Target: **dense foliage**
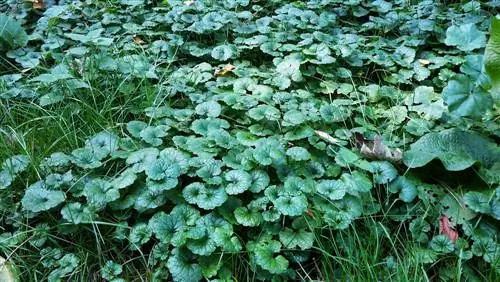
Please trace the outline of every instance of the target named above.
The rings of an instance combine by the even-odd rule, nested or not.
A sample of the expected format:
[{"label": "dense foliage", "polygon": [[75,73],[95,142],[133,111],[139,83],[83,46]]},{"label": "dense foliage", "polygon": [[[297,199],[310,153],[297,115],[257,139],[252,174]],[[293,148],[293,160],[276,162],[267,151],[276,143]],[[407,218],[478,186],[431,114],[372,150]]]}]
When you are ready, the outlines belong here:
[{"label": "dense foliage", "polygon": [[[390,238],[376,247],[373,279],[404,281],[394,273],[409,262],[407,278],[437,277],[443,280],[493,281],[500,273],[499,221],[500,217],[500,110],[500,17],[493,13],[500,5],[498,1],[473,1],[456,4],[439,1],[363,1],[359,0],[261,1],[237,0],[199,1],[107,0],[103,1],[33,1],[24,5],[12,0],[0,5],[0,109],[6,115],[29,103],[44,113],[69,111],[75,121],[85,108],[76,101],[85,100],[110,109],[109,123],[66,151],[54,151],[48,143],[25,144],[0,122],[0,143],[13,152],[3,160],[0,172],[0,253],[18,265],[22,280],[73,281],[78,273],[89,279],[119,282],[137,279],[185,281],[229,281],[246,279],[282,281],[293,279],[351,280],[349,270],[339,258],[355,261],[356,237],[368,242],[374,233]],[[33,151],[26,146],[49,147]],[[22,115],[12,119],[22,124]]]}]

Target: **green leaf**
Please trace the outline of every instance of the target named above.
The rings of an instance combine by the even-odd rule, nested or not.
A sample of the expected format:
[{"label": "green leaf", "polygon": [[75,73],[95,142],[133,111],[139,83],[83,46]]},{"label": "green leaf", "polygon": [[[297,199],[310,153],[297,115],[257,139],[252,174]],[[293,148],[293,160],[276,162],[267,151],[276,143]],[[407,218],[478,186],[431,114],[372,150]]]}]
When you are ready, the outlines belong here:
[{"label": "green leaf", "polygon": [[252,183],[252,176],[248,173],[244,171],[240,170],[234,170],[227,172],[224,176],[225,180],[229,182],[225,187],[226,191],[229,195],[233,195],[240,194],[244,192],[250,188]]},{"label": "green leaf", "polygon": [[92,179],[85,184],[84,188],[83,193],[87,198],[87,202],[98,210],[104,208],[106,204],[111,202],[120,198],[120,194],[118,190],[113,187],[110,182],[100,179]]},{"label": "green leaf", "polygon": [[146,244],[150,239],[152,235],[152,231],[150,230],[148,225],[144,223],[139,223],[135,225],[134,225],[131,230],[129,236],[129,241],[133,244],[134,248],[138,248],[142,245]]},{"label": "green leaf", "polygon": [[39,212],[48,210],[57,206],[62,203],[66,200],[65,194],[61,191],[49,190],[45,188],[45,184],[41,181],[40,181],[28,187],[21,201],[22,205],[24,209],[33,212]]},{"label": "green leaf", "polygon": [[271,240],[265,244],[258,245],[254,251],[256,262],[259,266],[273,274],[279,274],[285,272],[288,268],[289,263],[282,255],[274,256],[274,254],[279,252],[281,248],[281,245],[278,241]]},{"label": "green leaf", "polygon": [[211,55],[214,59],[222,61],[226,61],[231,58],[235,56],[237,54],[237,50],[235,46],[231,45],[219,45],[212,49],[211,54]]},{"label": "green leaf", "polygon": [[146,169],[146,174],[150,179],[155,180],[166,180],[179,177],[182,172],[178,162],[175,159],[166,157],[160,157],[151,163]]},{"label": "green leaf", "polygon": [[96,134],[96,135],[86,142],[86,146],[91,148],[100,160],[101,159],[107,156],[118,149],[118,139],[116,136],[105,131]]},{"label": "green leaf", "polygon": [[160,125],[158,126],[149,126],[144,129],[140,132],[140,136],[143,141],[154,146],[158,146],[162,144],[163,142],[162,138],[166,136],[169,129],[169,127],[164,125]]},{"label": "green leaf", "polygon": [[197,182],[193,182],[182,189],[182,194],[186,201],[192,204],[195,204],[201,208],[207,210],[211,210],[222,205],[227,199],[227,195],[226,191],[222,188],[207,188],[203,183]]},{"label": "green leaf", "polygon": [[474,85],[470,78],[464,75],[458,75],[454,80],[450,80],[447,85],[443,90],[443,98],[448,107],[449,111],[454,115],[462,117],[462,116],[479,117],[482,115],[493,106],[493,99],[490,93],[486,92],[481,88]]},{"label": "green leaf", "polygon": [[448,129],[438,132],[428,133],[411,145],[409,150],[404,155],[404,162],[409,168],[421,167],[425,165],[436,158],[440,159],[447,170],[456,171],[463,170],[478,162],[487,168],[500,161],[500,148],[493,142],[483,137],[476,133],[454,129]]},{"label": "green leaf", "polygon": [[347,192],[348,188],[342,181],[334,180],[322,180],[317,184],[317,189],[320,194],[324,195],[330,199],[331,200],[337,200],[342,199]]},{"label": "green leaf", "polygon": [[2,190],[8,188],[11,184],[14,179],[14,177],[9,171],[5,170],[1,170],[0,173],[0,190]]},{"label": "green leaf", "polygon": [[131,171],[138,173],[150,168],[156,161],[159,154],[159,150],[155,148],[144,148],[133,152],[127,157],[126,162],[130,167]]},{"label": "green leaf", "polygon": [[484,66],[486,72],[490,78],[493,85],[495,91],[500,91],[500,14],[492,18],[491,22],[490,33],[490,38],[486,46],[484,57]]},{"label": "green leaf", "polygon": [[222,108],[220,104],[215,101],[208,101],[200,104],[195,107],[195,110],[198,115],[205,115],[208,117],[217,117],[221,114]]},{"label": "green leaf", "polygon": [[260,170],[252,170],[251,174],[252,178],[252,183],[249,189],[252,193],[258,193],[267,188],[270,182],[270,178],[268,174],[264,171]]},{"label": "green leaf", "polygon": [[430,243],[430,247],[435,251],[439,253],[449,253],[453,251],[454,247],[453,243],[450,238],[449,238],[445,235],[437,235],[432,238],[432,239]]},{"label": "green leaf", "polygon": [[174,248],[172,251],[170,256],[167,261],[167,266],[171,274],[174,281],[192,281],[194,282],[202,280],[202,271],[200,266],[198,263],[194,263],[194,259],[195,257],[190,251],[183,248]]},{"label": "green leaf", "polygon": [[234,210],[234,215],[238,223],[244,226],[251,227],[258,226],[262,223],[263,219],[262,215],[259,211],[255,210],[249,210],[245,207],[239,207]]},{"label": "green leaf", "polygon": [[346,173],[342,174],[341,179],[345,185],[345,186],[350,188],[350,190],[353,190],[361,193],[370,191],[373,186],[372,183],[368,177],[362,173],[358,171],[354,171],[350,174]]},{"label": "green leaf", "polygon": [[26,170],[26,169],[30,163],[30,158],[26,155],[15,155],[5,160],[2,164],[2,169],[12,174],[13,175],[18,174]]},{"label": "green leaf", "polygon": [[113,261],[107,261],[101,270],[101,276],[102,278],[108,280],[106,281],[111,281],[118,276],[123,272],[122,265],[119,264]]},{"label": "green leaf", "polygon": [[391,183],[390,182],[389,188],[391,192],[395,193],[399,192],[399,198],[404,202],[409,203],[413,201],[416,197],[417,195],[417,184],[418,184],[414,179],[406,177],[407,176],[399,176],[396,180]]},{"label": "green leaf", "polygon": [[468,192],[464,195],[463,199],[465,203],[470,209],[476,212],[485,214],[489,214],[492,210],[490,205],[490,201],[489,197],[484,194],[480,192]]},{"label": "green leaf", "polygon": [[384,161],[377,161],[369,163],[372,167],[373,171],[373,178],[375,183],[380,184],[385,184],[390,182],[395,179],[398,175],[398,173],[396,169],[390,162]]},{"label": "green leaf", "polygon": [[470,51],[481,48],[485,47],[486,42],[486,38],[485,34],[477,29],[474,23],[469,23],[467,24],[463,24],[459,26],[450,26],[446,31],[446,35],[445,44],[449,46],[455,46],[459,49],[463,51]]},{"label": "green leaf", "polygon": [[140,121],[133,120],[135,121],[131,121],[126,124],[127,131],[134,137],[139,138],[141,138],[140,134],[147,126],[148,125],[144,122]]},{"label": "green leaf", "polygon": [[314,241],[314,234],[305,230],[306,229],[294,230],[289,228],[285,228],[285,229],[279,232],[279,237],[281,242],[285,248],[293,249],[298,247],[302,250],[306,250],[312,248]]},{"label": "green leaf", "polygon": [[72,153],[72,162],[78,166],[85,169],[92,169],[100,167],[102,164],[99,158],[91,148],[85,147],[86,148],[81,148],[73,150]]},{"label": "green leaf", "polygon": [[83,222],[88,223],[88,222],[92,222],[96,217],[97,219],[97,215],[93,212],[88,207],[84,206],[83,207],[81,203],[70,203],[66,205],[61,209],[61,214],[64,219],[74,224],[79,224]]},{"label": "green leaf", "polygon": [[17,48],[26,46],[29,38],[26,32],[23,28],[17,21],[3,13],[0,13],[0,50],[4,51],[7,50],[12,50]]},{"label": "green leaf", "polygon": [[281,214],[285,215],[294,216],[298,216],[304,213],[307,209],[308,204],[307,199],[305,195],[300,195],[294,196],[288,195],[284,195],[279,197],[275,200],[273,202],[276,207]]},{"label": "green leaf", "polygon": [[309,160],[311,156],[311,155],[307,150],[307,149],[302,147],[296,146],[290,148],[286,151],[286,155],[291,157],[294,160],[298,161],[302,161]]},{"label": "green leaf", "polygon": [[293,81],[301,81],[302,79],[302,74],[300,70],[300,67],[301,63],[299,59],[292,57],[294,56],[289,56],[284,59],[284,60],[277,64],[276,69],[276,73],[280,76],[284,77],[289,78]]}]

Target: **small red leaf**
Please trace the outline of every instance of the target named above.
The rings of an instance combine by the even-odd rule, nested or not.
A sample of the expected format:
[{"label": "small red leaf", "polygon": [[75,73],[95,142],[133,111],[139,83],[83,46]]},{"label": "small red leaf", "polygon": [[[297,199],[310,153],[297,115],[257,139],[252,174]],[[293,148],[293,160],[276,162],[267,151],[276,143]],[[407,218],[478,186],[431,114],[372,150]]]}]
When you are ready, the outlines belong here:
[{"label": "small red leaf", "polygon": [[449,218],[445,215],[441,217],[439,221],[439,230],[440,234],[444,234],[445,235],[453,241],[455,241],[459,238],[458,233],[455,228],[451,225]]}]

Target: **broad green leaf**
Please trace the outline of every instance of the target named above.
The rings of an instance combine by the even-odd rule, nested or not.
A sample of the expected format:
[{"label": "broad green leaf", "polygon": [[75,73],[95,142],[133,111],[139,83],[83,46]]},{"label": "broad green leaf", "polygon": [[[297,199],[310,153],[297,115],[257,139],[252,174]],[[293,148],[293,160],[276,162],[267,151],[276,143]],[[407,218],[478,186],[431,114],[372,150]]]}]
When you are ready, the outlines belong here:
[{"label": "broad green leaf", "polygon": [[232,45],[221,45],[212,49],[211,56],[215,59],[222,61],[226,61],[231,58],[237,54],[237,52],[236,48]]},{"label": "broad green leaf", "polygon": [[14,179],[14,175],[12,175],[9,171],[5,170],[1,170],[0,173],[0,190],[2,190],[8,188],[11,184]]},{"label": "broad green leaf", "polygon": [[66,199],[65,193],[61,191],[49,190],[45,188],[45,184],[41,181],[39,181],[29,187],[26,191],[21,201],[22,205],[24,209],[33,212],[37,212],[46,211],[57,206],[65,201]]},{"label": "broad green leaf", "polygon": [[500,14],[492,18],[491,22],[490,33],[490,38],[486,46],[484,57],[484,65],[486,72],[490,78],[492,82],[493,86],[495,90],[500,92]]},{"label": "broad green leaf", "polygon": [[239,194],[244,192],[250,188],[252,183],[252,176],[248,173],[244,171],[240,170],[234,170],[227,172],[224,176],[225,180],[229,182],[226,186],[225,188],[227,193],[231,195]]},{"label": "broad green leaf", "polygon": [[468,192],[464,195],[463,199],[464,203],[472,210],[479,213],[488,214],[491,212],[490,200],[488,196],[480,192]]},{"label": "broad green leaf", "polygon": [[334,180],[322,180],[318,183],[317,188],[318,192],[323,195],[327,197],[331,200],[337,200],[342,199],[347,192],[348,188],[342,181]]},{"label": "broad green leaf", "polygon": [[453,243],[450,238],[449,238],[445,235],[437,235],[432,238],[432,239],[430,243],[430,247],[435,251],[439,253],[449,253],[453,251],[454,247]]},{"label": "broad green leaf", "polygon": [[493,101],[491,94],[476,86],[474,84],[466,75],[459,75],[454,79],[449,81],[447,85],[443,90],[443,99],[448,106],[449,111],[454,115],[462,117],[462,116],[479,117],[492,107]]},{"label": "broad green leaf", "polygon": [[26,32],[20,24],[13,18],[5,14],[0,13],[0,50],[4,51],[7,50],[12,50],[17,48],[26,46],[29,38]]},{"label": "broad green leaf", "polygon": [[85,206],[84,206],[80,203],[70,203],[66,205],[61,209],[61,214],[62,216],[65,220],[74,224],[79,224],[83,222],[87,223],[93,221],[97,216],[92,210]]},{"label": "broad green leaf", "polygon": [[92,179],[86,183],[83,192],[87,199],[88,204],[98,210],[103,208],[109,203],[120,198],[120,194],[118,190],[112,186],[110,182],[100,179]]},{"label": "broad green leaf", "polygon": [[476,163],[480,163],[487,168],[500,161],[500,148],[493,142],[476,133],[454,129],[448,129],[438,132],[428,133],[411,145],[409,150],[404,155],[404,163],[411,168],[420,167],[425,165],[436,158],[441,160],[446,169],[453,171],[458,171],[466,169]]},{"label": "broad green leaf", "polygon": [[304,213],[307,209],[308,204],[306,196],[304,195],[290,196],[292,195],[284,195],[279,197],[273,202],[276,207],[281,214],[285,215],[294,216],[298,216]]},{"label": "broad green leaf", "polygon": [[307,149],[302,147],[296,146],[295,146],[288,149],[287,148],[286,155],[291,157],[293,160],[300,161],[304,161],[310,159],[311,155],[307,150]]},{"label": "broad green leaf", "polygon": [[279,237],[281,242],[285,248],[290,248],[292,249],[298,247],[302,250],[306,250],[312,248],[314,241],[314,234],[303,229],[298,230],[294,230],[289,228],[285,228],[285,229],[279,232]]},{"label": "broad green leaf", "polygon": [[3,162],[1,166],[3,170],[8,172],[13,175],[18,174],[26,170],[26,169],[30,163],[30,158],[26,155],[16,155],[7,159]]},{"label": "broad green leaf", "polygon": [[238,223],[244,226],[252,227],[257,226],[258,226],[262,223],[263,219],[261,212],[254,210],[249,210],[245,207],[239,207],[234,210],[234,215]]},{"label": "broad green leaf", "polygon": [[486,37],[484,33],[478,30],[474,23],[470,23],[466,24],[463,24],[459,26],[454,25],[449,27],[446,31],[446,36],[445,43],[449,46],[455,46],[459,49],[463,51],[470,51],[481,48],[485,47],[486,41]]},{"label": "broad green leaf", "polygon": [[171,255],[167,261],[167,266],[171,274],[174,281],[200,281],[202,278],[202,270],[199,264],[194,262],[197,260],[194,260],[195,256],[188,250],[184,248],[174,248],[171,253]]}]

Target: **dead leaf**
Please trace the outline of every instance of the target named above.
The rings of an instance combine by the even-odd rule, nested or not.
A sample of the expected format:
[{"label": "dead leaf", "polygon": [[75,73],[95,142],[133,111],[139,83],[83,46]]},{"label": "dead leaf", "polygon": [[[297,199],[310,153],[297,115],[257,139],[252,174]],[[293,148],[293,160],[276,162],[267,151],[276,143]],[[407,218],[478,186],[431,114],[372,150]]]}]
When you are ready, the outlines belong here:
[{"label": "dead leaf", "polygon": [[447,236],[450,240],[455,241],[459,238],[458,233],[455,228],[451,225],[451,223],[449,219],[446,215],[444,215],[440,218],[439,223],[439,230],[440,234],[443,234]]},{"label": "dead leaf", "polygon": [[214,73],[214,76],[225,76],[231,73],[235,68],[235,66],[231,64],[227,64],[224,68],[217,68]]},{"label": "dead leaf", "polygon": [[45,9],[46,7],[45,2],[44,4],[43,0],[30,0],[30,1],[32,4],[32,8],[35,9]]},{"label": "dead leaf", "polygon": [[419,59],[419,62],[423,65],[425,66],[430,64],[430,61],[425,59]]},{"label": "dead leaf", "polygon": [[136,35],[134,35],[133,39],[134,43],[139,44],[144,44],[146,43],[140,36]]},{"label": "dead leaf", "polygon": [[330,143],[336,144],[340,144],[342,142],[338,139],[333,137],[327,133],[322,131],[316,130],[315,129],[315,133],[322,139]]},{"label": "dead leaf", "polygon": [[355,134],[356,142],[357,147],[360,148],[360,153],[365,157],[376,160],[388,160],[394,162],[400,162],[402,159],[402,151],[399,149],[392,150],[384,144],[381,139],[380,135],[375,135],[373,141],[370,141],[364,138],[361,134],[356,132]]}]

